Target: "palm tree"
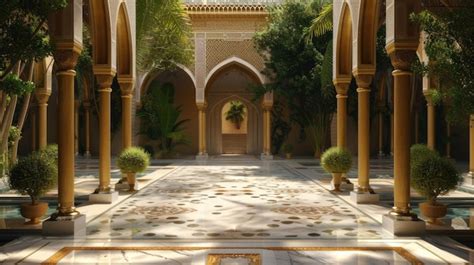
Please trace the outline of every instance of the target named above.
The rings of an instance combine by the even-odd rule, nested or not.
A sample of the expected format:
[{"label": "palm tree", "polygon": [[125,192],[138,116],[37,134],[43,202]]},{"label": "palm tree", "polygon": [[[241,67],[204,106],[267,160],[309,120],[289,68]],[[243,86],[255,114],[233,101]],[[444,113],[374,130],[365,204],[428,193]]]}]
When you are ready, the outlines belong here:
[{"label": "palm tree", "polygon": [[231,101],[230,104],[231,104],[230,108],[226,113],[226,120],[230,120],[233,124],[234,123],[237,129],[240,129],[241,125],[241,124],[244,120],[245,114],[245,106],[242,102],[238,101]]},{"label": "palm tree", "polygon": [[315,37],[321,36],[333,30],[333,5],[332,1],[322,0],[318,0],[313,4],[321,8],[316,8],[316,10],[319,10],[316,18],[312,22],[312,24],[309,29],[307,37],[308,41]]},{"label": "palm tree", "polygon": [[172,70],[177,64],[188,65],[191,63],[193,54],[190,39],[191,32],[189,20],[185,7],[181,0],[140,0],[136,2],[137,14],[136,22],[137,56],[137,66],[140,71],[147,72],[153,70],[161,71],[168,70]]}]

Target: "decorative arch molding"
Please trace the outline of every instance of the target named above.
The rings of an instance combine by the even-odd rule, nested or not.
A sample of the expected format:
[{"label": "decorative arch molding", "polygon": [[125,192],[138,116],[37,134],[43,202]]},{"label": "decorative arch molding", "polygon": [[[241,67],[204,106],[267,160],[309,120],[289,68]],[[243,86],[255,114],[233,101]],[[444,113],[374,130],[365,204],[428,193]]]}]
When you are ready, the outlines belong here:
[{"label": "decorative arch molding", "polygon": [[117,14],[116,18],[117,50],[117,73],[119,76],[130,77],[134,77],[133,55],[133,43],[132,39],[129,12],[128,13],[126,2],[121,2]]},{"label": "decorative arch molding", "polygon": [[209,107],[206,124],[208,124],[206,133],[209,153],[213,155],[218,155],[223,153],[222,130],[222,108],[229,102],[233,100],[238,100],[244,103],[247,109],[248,126],[247,129],[247,153],[257,155],[262,152],[262,147],[263,131],[261,127],[262,113],[261,108],[249,99],[238,95],[231,95],[221,98],[217,101],[212,103]]},{"label": "decorative arch molding", "polygon": [[99,66],[102,68],[108,67],[112,68],[112,31],[110,15],[109,8],[109,4],[107,0],[95,0],[93,1],[89,1],[90,8],[91,30],[91,35],[93,46],[93,53],[94,67]]},{"label": "decorative arch molding", "polygon": [[[141,99],[154,79],[160,74],[164,72],[156,71],[149,71],[144,75],[143,80],[139,88],[140,90],[140,96],[139,100],[142,100]],[[181,64],[177,64],[177,69],[174,71],[177,71],[181,70],[182,71],[191,79],[194,86],[194,89],[196,89],[196,79],[194,75],[191,70],[187,67]]]},{"label": "decorative arch molding", "polygon": [[47,57],[42,60],[36,63],[35,62],[34,71],[34,82],[37,86],[36,90],[40,90],[47,91],[51,92],[52,86],[52,73],[54,62],[54,61],[53,57]]},{"label": "decorative arch molding", "polygon": [[359,14],[354,18],[353,36],[356,38],[354,42],[353,55],[357,55],[353,57],[353,69],[359,73],[374,74],[376,65],[376,38],[378,29],[379,19],[380,0],[363,0],[358,3]]},{"label": "decorative arch molding", "polygon": [[232,65],[237,65],[247,70],[254,75],[261,84],[265,84],[266,83],[266,79],[264,75],[260,73],[260,72],[255,66],[248,62],[238,57],[234,56],[230,57],[231,58],[226,59],[218,64],[207,74],[204,87],[207,88],[210,82],[214,75],[215,75],[220,71],[225,68]]},{"label": "decorative arch molding", "polygon": [[[352,52],[353,54],[352,40],[353,28],[352,13],[350,5],[345,1],[335,1],[334,18],[334,25],[338,25],[334,33],[334,39],[336,40],[333,45],[334,45],[333,58],[335,58],[333,68],[333,76],[334,80],[344,79],[348,79],[350,83],[350,79],[352,74]],[[338,14],[338,10],[340,10]]]}]

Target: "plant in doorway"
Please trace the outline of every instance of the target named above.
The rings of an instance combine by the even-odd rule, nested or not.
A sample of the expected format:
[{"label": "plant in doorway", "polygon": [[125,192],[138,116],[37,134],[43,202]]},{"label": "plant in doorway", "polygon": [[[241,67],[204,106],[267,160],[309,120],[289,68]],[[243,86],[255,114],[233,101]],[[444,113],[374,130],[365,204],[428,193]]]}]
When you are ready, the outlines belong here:
[{"label": "plant in doorway", "polygon": [[333,191],[337,192],[341,192],[340,188],[342,180],[342,175],[349,171],[352,165],[352,157],[350,153],[346,149],[339,147],[332,147],[325,151],[321,157],[321,165],[328,173],[332,173],[333,178],[332,181],[334,185],[334,189]]},{"label": "plant in doorway", "polygon": [[123,174],[126,174],[130,192],[136,191],[135,187],[136,179],[136,173],[139,173],[145,171],[149,164],[150,157],[148,153],[145,152],[142,148],[136,147],[131,147],[124,150],[119,156],[117,160],[117,164]]},{"label": "plant in doorway", "polygon": [[245,115],[245,105],[240,101],[236,100],[230,102],[230,106],[229,110],[225,113],[226,117],[226,120],[231,121],[235,125],[237,130],[240,130],[242,122],[244,121]]},{"label": "plant in doorway", "polygon": [[22,203],[20,210],[22,216],[30,220],[24,224],[36,224],[40,223],[40,219],[47,211],[48,207],[48,203],[44,202],[39,202],[39,198],[45,194],[46,192],[55,187],[57,179],[57,166],[52,160],[47,158],[39,153],[34,153],[19,160],[12,168],[10,172],[9,184],[11,188],[17,190],[19,193],[29,195],[32,203]]},{"label": "plant in doorway", "polygon": [[435,152],[429,149],[425,146],[413,146],[411,149],[411,187],[415,189],[419,194],[425,197],[427,201],[419,205],[420,211],[423,216],[427,217],[429,223],[437,223],[439,219],[445,216],[447,212],[447,206],[437,201],[437,198],[441,195],[445,194],[454,189],[461,183],[462,178],[452,162],[448,159],[442,157]]},{"label": "plant in doorway", "polygon": [[292,144],[288,143],[286,143],[282,146],[282,150],[286,157],[286,159],[290,159],[292,158],[292,154],[293,150],[294,149]]}]

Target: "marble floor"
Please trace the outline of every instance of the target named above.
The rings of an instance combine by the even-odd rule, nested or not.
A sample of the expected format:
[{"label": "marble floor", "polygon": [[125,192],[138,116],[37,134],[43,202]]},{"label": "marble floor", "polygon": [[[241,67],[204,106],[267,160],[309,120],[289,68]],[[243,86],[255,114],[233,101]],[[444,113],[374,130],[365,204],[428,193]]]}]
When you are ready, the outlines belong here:
[{"label": "marble floor", "polygon": [[[326,181],[328,177],[315,162],[277,161],[264,162],[252,159],[228,160],[212,159],[206,162],[184,161],[169,165],[154,165],[163,168],[148,172],[143,178],[150,180],[138,192],[122,196],[116,203],[106,206],[79,206],[79,210],[87,215],[87,235],[83,238],[47,238],[39,236],[22,237],[5,245],[0,248],[0,264],[138,264],[237,265],[269,264],[273,265],[340,264],[429,264],[466,263],[467,261],[438,248],[420,238],[397,238],[383,230],[377,214],[387,213],[388,208],[379,207],[376,214],[350,203],[343,196],[329,192]],[[81,165],[83,170],[94,170],[93,166]],[[385,170],[386,165],[380,164],[380,170]]]}]

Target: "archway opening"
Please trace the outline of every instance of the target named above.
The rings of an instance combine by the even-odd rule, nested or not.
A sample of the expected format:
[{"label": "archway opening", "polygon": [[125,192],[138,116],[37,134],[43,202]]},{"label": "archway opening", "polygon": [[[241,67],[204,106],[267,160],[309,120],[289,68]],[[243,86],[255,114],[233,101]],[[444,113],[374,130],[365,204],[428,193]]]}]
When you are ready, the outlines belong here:
[{"label": "archway opening", "polygon": [[231,100],[226,103],[223,107],[221,112],[222,134],[222,150],[223,154],[247,154],[247,145],[248,123],[248,112],[247,107],[243,101],[239,100]]}]

